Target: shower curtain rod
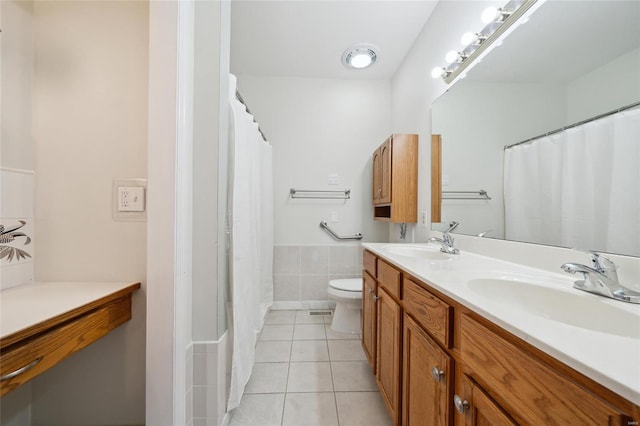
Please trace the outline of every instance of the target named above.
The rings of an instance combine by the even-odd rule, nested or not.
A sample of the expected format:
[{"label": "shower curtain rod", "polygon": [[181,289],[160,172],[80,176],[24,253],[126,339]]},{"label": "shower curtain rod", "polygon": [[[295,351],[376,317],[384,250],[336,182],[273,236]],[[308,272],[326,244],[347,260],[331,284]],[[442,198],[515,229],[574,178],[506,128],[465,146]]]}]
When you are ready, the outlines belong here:
[{"label": "shower curtain rod", "polygon": [[[237,100],[241,102],[244,106],[247,112],[253,116],[253,121],[256,123],[255,117],[251,112],[248,107],[248,106],[241,95],[237,89],[235,93]],[[258,125],[258,130],[262,137],[265,142],[269,142],[268,141],[266,137]]]},{"label": "shower curtain rod", "polygon": [[534,140],[562,132],[562,131],[570,129],[599,119],[640,106],[640,102],[635,102],[635,103],[619,108],[615,110],[592,117],[588,119],[577,122],[573,124],[569,125],[563,127],[531,138],[509,145],[504,145],[504,150],[523,144],[534,141]]}]

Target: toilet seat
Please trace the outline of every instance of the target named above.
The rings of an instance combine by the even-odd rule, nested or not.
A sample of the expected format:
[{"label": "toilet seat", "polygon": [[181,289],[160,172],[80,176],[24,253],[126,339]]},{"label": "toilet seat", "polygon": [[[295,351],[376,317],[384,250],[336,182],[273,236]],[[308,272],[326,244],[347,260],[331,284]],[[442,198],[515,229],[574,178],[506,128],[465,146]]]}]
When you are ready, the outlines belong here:
[{"label": "toilet seat", "polygon": [[362,282],[362,278],[351,278],[347,279],[340,279],[330,280],[329,285],[332,288],[344,292],[362,292],[363,286]]}]

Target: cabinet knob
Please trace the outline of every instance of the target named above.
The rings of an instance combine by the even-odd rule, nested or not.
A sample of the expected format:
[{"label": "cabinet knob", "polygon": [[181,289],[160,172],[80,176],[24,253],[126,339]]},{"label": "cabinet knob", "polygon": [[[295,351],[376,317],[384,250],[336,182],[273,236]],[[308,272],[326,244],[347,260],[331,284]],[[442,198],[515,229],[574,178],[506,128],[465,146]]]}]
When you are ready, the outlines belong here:
[{"label": "cabinet knob", "polygon": [[467,400],[463,400],[462,398],[455,394],[454,399],[454,404],[457,411],[462,414],[469,408],[469,403]]},{"label": "cabinet knob", "polygon": [[376,302],[381,298],[378,296],[372,295],[372,298],[374,302]]},{"label": "cabinet knob", "polygon": [[437,367],[433,367],[432,370],[432,375],[435,381],[438,382],[445,377],[445,374],[443,370],[441,370]]},{"label": "cabinet knob", "polygon": [[374,291],[371,287],[370,289],[369,287],[368,292],[370,294],[374,293]]}]

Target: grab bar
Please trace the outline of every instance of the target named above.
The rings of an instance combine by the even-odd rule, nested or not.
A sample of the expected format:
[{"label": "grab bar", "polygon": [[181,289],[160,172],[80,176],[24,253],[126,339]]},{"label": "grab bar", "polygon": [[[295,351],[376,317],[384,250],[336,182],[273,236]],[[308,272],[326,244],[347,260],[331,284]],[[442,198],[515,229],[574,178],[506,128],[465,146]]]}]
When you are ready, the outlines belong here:
[{"label": "grab bar", "polygon": [[[442,200],[448,199],[469,200],[491,200],[491,198],[485,190],[480,190],[478,191],[442,191]],[[445,196],[445,194],[461,194],[458,196]]]},{"label": "grab bar", "polygon": [[356,233],[355,235],[349,236],[341,236],[334,232],[328,225],[326,221],[321,221],[320,223],[320,227],[326,231],[333,237],[338,240],[359,240],[363,238],[363,235],[360,233]]},{"label": "grab bar", "polygon": [[[290,197],[293,198],[320,199],[350,199],[350,189],[341,190],[337,191],[327,190],[307,190],[290,188]],[[306,195],[298,195],[298,193],[309,193]]]}]

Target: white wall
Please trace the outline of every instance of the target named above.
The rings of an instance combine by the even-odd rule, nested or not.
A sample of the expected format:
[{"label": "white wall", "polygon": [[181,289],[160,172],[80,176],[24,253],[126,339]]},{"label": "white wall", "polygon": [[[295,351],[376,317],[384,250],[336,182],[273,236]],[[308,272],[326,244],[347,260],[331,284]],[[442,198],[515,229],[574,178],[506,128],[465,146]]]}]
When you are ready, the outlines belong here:
[{"label": "white wall", "polygon": [[[470,235],[491,230],[488,236],[492,238],[504,238],[503,170],[504,146],[561,126],[566,122],[566,91],[564,85],[556,84],[494,83],[464,80],[457,83],[433,103],[432,114],[432,133],[442,135],[442,159],[443,191],[471,191],[486,190],[492,200],[442,200],[442,224],[433,227],[444,231],[452,220],[460,223],[455,232]],[[521,99],[528,99],[525,104]]]},{"label": "white wall", "polygon": [[[239,90],[273,147],[274,165],[274,189],[275,245],[358,245],[358,242],[338,243],[319,228],[320,221],[325,220],[340,234],[362,233],[365,241],[386,241],[387,225],[374,222],[371,201],[371,154],[392,132],[390,120],[390,89],[388,81],[374,80],[365,81],[328,79],[263,77],[239,75],[238,80]],[[351,189],[351,200],[309,200],[289,198],[289,188],[338,190]],[[340,184],[333,187],[327,184],[328,174],[339,174]],[[336,212],[339,222],[331,223],[331,212]]]},{"label": "white wall", "polygon": [[[421,141],[429,141],[425,149],[420,150],[419,157],[418,211],[425,211],[430,218],[430,149],[431,126],[430,110],[432,102],[447,89],[447,85],[440,79],[433,79],[430,75],[431,69],[437,66],[443,66],[445,54],[450,50],[460,47],[460,38],[463,33],[469,31],[476,31],[481,28],[480,13],[489,5],[495,6],[495,2],[483,1],[440,1],[436,7],[391,82],[391,107],[392,127],[395,132],[418,133]],[[417,242],[423,242],[428,238],[430,219],[425,226],[419,225],[413,227],[413,239]],[[391,240],[396,242],[398,233],[397,226],[392,226]]]},{"label": "white wall", "polygon": [[193,242],[193,339],[203,341],[217,340],[219,336],[218,316],[218,249],[225,251],[225,238],[218,242],[219,212],[225,213],[226,208],[217,208],[220,201],[226,202],[226,193],[218,198],[219,141],[227,141],[228,123],[229,47],[229,26],[223,24],[230,20],[228,2],[195,2],[194,102],[194,141],[193,164],[194,171],[193,188],[194,197],[193,202],[194,227]]},{"label": "white wall", "polygon": [[34,58],[33,47],[33,1],[23,1],[7,0],[0,2],[1,50],[0,111],[0,138],[1,142],[0,159],[0,166],[18,169],[29,170],[34,170],[34,146],[32,134],[32,94]]},{"label": "white wall", "polygon": [[[71,2],[34,2],[35,54],[33,131],[36,143],[36,238],[38,242],[38,261],[36,265],[36,279],[40,281],[142,281],[144,286],[146,254],[146,224],[142,222],[114,222],[111,216],[112,180],[118,178],[146,178],[148,51],[148,3],[140,1],[120,2]],[[33,422],[42,425],[140,424],[144,422],[145,392],[145,288],[134,295],[132,320],[96,343],[68,359],[33,381]]]},{"label": "white wall", "polygon": [[640,101],[640,49],[635,49],[569,83],[567,87],[568,98],[567,111],[568,118],[567,123],[572,123]]}]

